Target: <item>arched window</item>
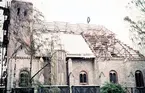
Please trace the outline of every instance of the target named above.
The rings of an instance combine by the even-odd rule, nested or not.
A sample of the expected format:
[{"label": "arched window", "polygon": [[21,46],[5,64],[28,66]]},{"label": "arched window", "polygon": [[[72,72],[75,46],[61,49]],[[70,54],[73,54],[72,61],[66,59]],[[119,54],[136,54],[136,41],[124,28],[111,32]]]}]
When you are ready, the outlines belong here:
[{"label": "arched window", "polygon": [[111,70],[109,74],[110,76],[110,82],[114,83],[118,83],[118,80],[116,71],[112,70]]},{"label": "arched window", "polygon": [[19,85],[21,87],[27,87],[29,85],[30,75],[28,71],[22,71],[20,72]]},{"label": "arched window", "polygon": [[144,87],[144,83],[143,76],[142,72],[139,70],[138,69],[135,73],[136,86],[137,87]]},{"label": "arched window", "polygon": [[80,80],[80,83],[83,84],[87,84],[88,80],[87,73],[85,71],[81,71],[79,76]]}]

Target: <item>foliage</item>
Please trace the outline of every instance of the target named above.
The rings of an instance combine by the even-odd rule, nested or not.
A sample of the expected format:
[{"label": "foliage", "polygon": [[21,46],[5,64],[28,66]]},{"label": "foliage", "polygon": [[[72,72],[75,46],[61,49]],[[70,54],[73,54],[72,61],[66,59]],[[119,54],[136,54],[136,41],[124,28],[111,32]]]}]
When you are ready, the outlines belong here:
[{"label": "foliage", "polygon": [[105,83],[103,87],[101,87],[101,93],[126,93],[124,88],[121,88],[123,87],[119,84],[109,83]]},{"label": "foliage", "polygon": [[43,93],[60,93],[60,89],[57,87],[52,87],[48,88],[43,88]]},{"label": "foliage", "polygon": [[51,85],[48,87],[46,87],[38,81],[34,81],[36,82],[33,82],[33,86],[34,85],[36,89],[39,89],[37,90],[41,93],[60,93],[60,89],[56,86],[51,86]]},{"label": "foliage", "polygon": [[135,6],[135,8],[138,12],[137,11],[138,15],[135,17],[139,16],[139,17],[135,19],[131,18],[134,16],[127,16],[123,19],[126,21],[130,23],[130,31],[132,35],[131,39],[134,43],[138,45],[138,48],[139,46],[142,50],[145,46],[145,21],[144,17],[145,11],[145,0],[132,0],[129,4],[128,2],[128,7],[130,7],[130,9],[134,8]]}]

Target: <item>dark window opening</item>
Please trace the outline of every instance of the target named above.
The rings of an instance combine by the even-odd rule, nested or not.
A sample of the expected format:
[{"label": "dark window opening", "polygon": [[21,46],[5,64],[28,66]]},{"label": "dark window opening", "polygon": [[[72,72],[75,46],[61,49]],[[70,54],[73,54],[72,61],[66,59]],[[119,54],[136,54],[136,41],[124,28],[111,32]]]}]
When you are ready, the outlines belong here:
[{"label": "dark window opening", "polygon": [[20,8],[18,8],[17,11],[17,15],[21,14],[20,13]]},{"label": "dark window opening", "polygon": [[20,71],[20,75],[19,86],[22,87],[28,87],[30,78],[29,72],[27,71],[22,71],[21,73]]},{"label": "dark window opening", "polygon": [[110,82],[115,83],[117,83],[118,82],[117,75],[116,71],[112,71],[114,70],[110,71],[110,75],[109,73],[110,77]]},{"label": "dark window opening", "polygon": [[88,83],[87,82],[87,78],[85,73],[84,75],[84,82]]},{"label": "dark window opening", "polygon": [[137,70],[135,73],[136,86],[137,87],[144,87],[144,84],[143,75],[141,71]]},{"label": "dark window opening", "polygon": [[87,73],[83,71],[82,71],[79,76],[80,78],[80,83],[82,84],[86,84],[88,80],[87,77]]},{"label": "dark window opening", "polygon": [[80,74],[80,80],[81,84],[83,81],[83,77],[82,76],[84,75]]},{"label": "dark window opening", "polygon": [[20,49],[23,49],[23,47],[24,46],[20,45]]},{"label": "dark window opening", "polygon": [[114,57],[118,57],[116,53],[112,52],[111,51],[111,56]]},{"label": "dark window opening", "polygon": [[24,14],[24,16],[27,16],[27,11],[25,9]]}]

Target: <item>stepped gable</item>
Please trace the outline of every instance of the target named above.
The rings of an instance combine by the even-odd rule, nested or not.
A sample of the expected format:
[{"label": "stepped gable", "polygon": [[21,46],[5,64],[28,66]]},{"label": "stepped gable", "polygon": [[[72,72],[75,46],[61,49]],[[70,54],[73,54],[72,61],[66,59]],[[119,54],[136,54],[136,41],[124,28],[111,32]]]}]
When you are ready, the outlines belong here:
[{"label": "stepped gable", "polygon": [[144,59],[144,55],[143,55],[137,51],[125,44],[119,40],[115,38],[115,34],[106,28],[102,26],[97,26],[99,27],[91,28],[90,28],[86,31],[82,33],[83,36],[86,41],[87,42],[94,53],[96,57],[101,58],[110,59],[111,58],[122,58],[131,60],[140,59],[138,60]]}]

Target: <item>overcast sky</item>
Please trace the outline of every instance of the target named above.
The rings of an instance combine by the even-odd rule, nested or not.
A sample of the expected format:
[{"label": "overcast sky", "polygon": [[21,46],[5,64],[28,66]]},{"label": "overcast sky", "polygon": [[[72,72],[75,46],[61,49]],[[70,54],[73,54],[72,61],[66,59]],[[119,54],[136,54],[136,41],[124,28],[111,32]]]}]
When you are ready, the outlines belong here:
[{"label": "overcast sky", "polygon": [[129,39],[128,29],[123,19],[126,15],[128,15],[126,7],[125,7],[130,0],[21,0],[24,1],[32,2],[36,8],[38,8],[43,13],[45,17],[48,22],[56,21],[60,21],[74,23],[87,23],[87,17],[89,16],[91,19],[90,24],[94,24],[103,25],[107,28],[115,33],[116,33],[117,37],[118,38],[122,40],[124,42],[130,45],[131,45],[131,41],[130,43]]},{"label": "overcast sky", "polygon": [[61,21],[73,23],[87,23],[87,19],[88,15],[91,19],[91,20],[90,24],[94,24],[103,25],[109,29],[110,30],[116,33],[117,37],[123,41],[124,42],[129,44],[130,45],[128,30],[126,27],[127,27],[123,19],[126,15],[128,15],[126,7],[125,7],[130,0],[24,0],[26,1],[33,2],[34,6],[40,10],[41,11],[42,11],[47,21]]}]

